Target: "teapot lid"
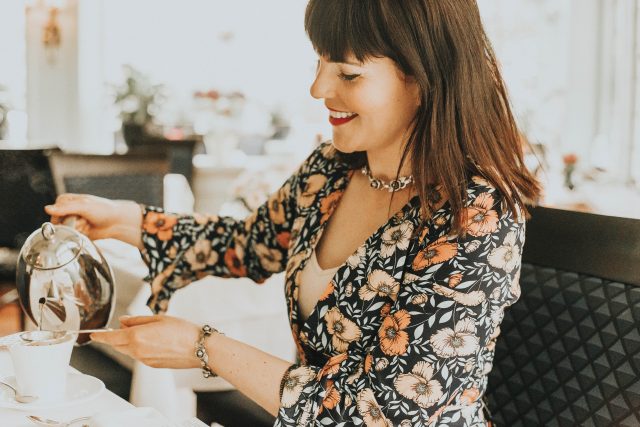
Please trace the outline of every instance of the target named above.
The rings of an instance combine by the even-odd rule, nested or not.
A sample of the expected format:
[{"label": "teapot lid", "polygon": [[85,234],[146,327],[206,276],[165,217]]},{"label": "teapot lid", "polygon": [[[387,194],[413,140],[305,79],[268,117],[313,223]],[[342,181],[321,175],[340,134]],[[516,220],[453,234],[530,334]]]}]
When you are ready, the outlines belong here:
[{"label": "teapot lid", "polygon": [[74,260],[82,250],[83,244],[79,233],[72,228],[62,225],[55,225],[45,222],[42,227],[31,234],[25,243],[21,251],[21,255],[27,264],[34,268],[43,269],[54,269],[65,265]]}]

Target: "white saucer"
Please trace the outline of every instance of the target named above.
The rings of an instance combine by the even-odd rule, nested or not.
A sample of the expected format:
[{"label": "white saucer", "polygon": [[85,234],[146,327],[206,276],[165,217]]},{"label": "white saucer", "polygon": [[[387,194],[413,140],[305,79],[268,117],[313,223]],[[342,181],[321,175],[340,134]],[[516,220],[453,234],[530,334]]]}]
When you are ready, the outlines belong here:
[{"label": "white saucer", "polygon": [[20,336],[19,336],[21,332],[20,332],[2,337],[0,337],[0,350],[8,349],[10,346],[21,341]]},{"label": "white saucer", "polygon": [[[53,408],[59,408],[74,405],[88,401],[98,396],[105,388],[104,382],[92,376],[70,372],[67,376],[67,381],[66,392],[64,398],[57,401],[52,401],[40,402],[37,400],[30,403],[19,403],[15,401],[13,392],[6,387],[0,385],[0,407],[12,408],[22,410],[29,410]],[[0,381],[7,383],[15,387],[15,376],[11,375],[0,379]]]}]

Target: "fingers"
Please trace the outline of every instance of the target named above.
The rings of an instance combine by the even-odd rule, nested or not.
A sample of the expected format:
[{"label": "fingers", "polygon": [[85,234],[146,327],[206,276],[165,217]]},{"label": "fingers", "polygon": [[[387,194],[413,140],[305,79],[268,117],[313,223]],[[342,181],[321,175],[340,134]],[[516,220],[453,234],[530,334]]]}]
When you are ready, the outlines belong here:
[{"label": "fingers", "polygon": [[[64,217],[62,217],[53,215],[51,216],[51,220],[50,222],[54,224],[61,224]],[[46,208],[45,209],[46,211]]]},{"label": "fingers", "polygon": [[115,330],[115,331],[92,333],[90,336],[92,340],[96,342],[106,344],[115,347],[129,346],[129,336],[128,331],[124,330]]},{"label": "fingers", "polygon": [[45,206],[45,212],[53,217],[61,218],[62,217],[66,217],[70,215],[77,215],[81,216],[85,214],[87,202],[87,196],[78,194],[67,193],[58,196],[54,204]]},{"label": "fingers", "polygon": [[[74,229],[82,233],[82,234],[89,235],[91,230],[91,226],[89,222],[84,218],[73,215],[70,216],[59,218],[59,224],[62,224]],[[68,220],[71,218],[73,220]]]},{"label": "fingers", "polygon": [[54,224],[63,224],[75,229],[88,236],[91,230],[91,225],[86,218],[88,211],[88,196],[84,195],[67,193],[59,196],[56,200],[55,204],[45,206],[44,211],[51,216],[51,222]]},{"label": "fingers", "polygon": [[[71,216],[52,216],[50,222],[56,225],[66,225],[82,233],[82,234],[89,235],[91,231],[91,224],[84,218],[73,215]],[[66,221],[73,216],[74,220],[73,222]]]},{"label": "fingers", "polygon": [[147,324],[159,321],[163,319],[163,316],[159,315],[152,316],[123,316],[119,318],[122,327],[129,327]]},{"label": "fingers", "polygon": [[121,353],[125,355],[130,357],[135,358],[129,346],[113,346],[112,348]]}]

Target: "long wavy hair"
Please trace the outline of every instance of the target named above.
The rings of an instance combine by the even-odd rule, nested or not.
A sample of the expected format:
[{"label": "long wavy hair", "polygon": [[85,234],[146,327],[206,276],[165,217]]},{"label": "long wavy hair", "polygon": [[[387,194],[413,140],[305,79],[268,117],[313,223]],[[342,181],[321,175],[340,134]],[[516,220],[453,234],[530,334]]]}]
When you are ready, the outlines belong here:
[{"label": "long wavy hair", "polygon": [[[476,0],[310,0],[306,9],[305,29],[317,53],[335,62],[342,62],[351,53],[361,62],[373,57],[389,57],[405,75],[413,77],[421,89],[422,99],[412,124],[412,131],[407,140],[398,173],[403,163],[409,158],[425,220],[433,214],[434,184],[448,201],[454,217],[454,228],[463,233],[463,212],[467,197],[466,189],[471,176],[480,175],[497,188],[503,196],[508,208],[516,215],[526,211],[525,204],[537,200],[541,191],[539,183],[526,167],[523,160],[525,143],[518,129],[510,107],[507,92],[490,42],[484,30]],[[356,168],[366,162],[366,153],[361,152],[343,156]]]}]

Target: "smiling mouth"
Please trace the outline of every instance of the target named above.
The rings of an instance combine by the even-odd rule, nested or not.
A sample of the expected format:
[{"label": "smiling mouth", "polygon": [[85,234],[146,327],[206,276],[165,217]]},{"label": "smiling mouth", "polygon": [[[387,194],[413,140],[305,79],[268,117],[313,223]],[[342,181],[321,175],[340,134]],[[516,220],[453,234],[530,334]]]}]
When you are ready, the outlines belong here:
[{"label": "smiling mouth", "polygon": [[333,110],[330,110],[329,119],[330,123],[334,126],[339,126],[349,122],[358,116],[358,114],[354,113],[345,112],[341,112]]}]

